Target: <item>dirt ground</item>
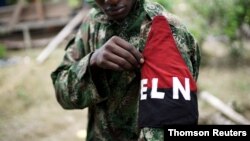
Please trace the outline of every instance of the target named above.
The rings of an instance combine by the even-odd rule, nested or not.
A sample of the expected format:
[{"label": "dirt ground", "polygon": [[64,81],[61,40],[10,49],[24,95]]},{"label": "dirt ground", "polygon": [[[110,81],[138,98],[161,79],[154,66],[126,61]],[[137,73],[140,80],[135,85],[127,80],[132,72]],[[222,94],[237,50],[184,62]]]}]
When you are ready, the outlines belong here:
[{"label": "dirt ground", "polygon": [[[44,64],[36,64],[35,59],[41,51],[40,49],[32,50],[27,50],[16,52],[10,52],[11,56],[18,56],[21,58],[19,64],[3,68],[0,69],[0,140],[5,141],[80,141],[84,140],[86,136],[87,116],[87,109],[83,110],[77,110],[67,111],[62,109],[56,100],[50,77],[50,74],[61,61],[64,49],[60,48],[56,50]],[[206,90],[218,97],[224,102],[232,106],[240,113],[249,119],[250,119],[250,106],[249,102],[250,96],[250,77],[245,77],[250,75],[250,66],[247,66],[235,68],[224,68],[209,66],[201,68],[200,75],[198,83],[200,91]],[[200,121],[201,124],[212,124],[215,122],[206,122],[206,119],[218,114],[218,112],[202,101],[199,101]]]},{"label": "dirt ground", "polygon": [[1,99],[0,106],[0,140],[7,141],[59,141],[57,140],[66,141],[75,141],[84,140],[86,133],[85,129],[87,122],[87,110],[77,110],[67,111],[62,109],[56,100],[54,92],[50,78],[50,74],[55,67],[60,61],[62,57],[63,49],[59,49],[54,52],[48,61],[41,65],[35,63],[35,58],[41,50],[36,50],[24,51],[16,53],[13,53],[13,56],[18,55],[21,57],[19,64],[0,69],[0,95]]}]

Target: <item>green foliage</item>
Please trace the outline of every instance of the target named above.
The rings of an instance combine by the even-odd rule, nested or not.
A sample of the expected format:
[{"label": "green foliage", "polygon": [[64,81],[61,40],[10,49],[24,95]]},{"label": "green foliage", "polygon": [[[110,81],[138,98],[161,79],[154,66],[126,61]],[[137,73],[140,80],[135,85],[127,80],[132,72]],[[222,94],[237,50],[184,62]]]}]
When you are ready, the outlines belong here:
[{"label": "green foliage", "polygon": [[7,56],[7,52],[5,46],[1,44],[0,45],[0,58],[5,58]]},{"label": "green foliage", "polygon": [[233,41],[237,39],[237,31],[241,28],[244,23],[249,24],[250,22],[250,12],[248,6],[250,5],[250,1],[248,0],[215,0],[203,1],[203,3],[201,7],[200,0],[192,0],[190,1],[189,1],[192,8],[196,10],[199,15],[205,20],[207,21],[203,26],[206,28],[210,27],[209,28],[210,33],[215,33],[218,35],[225,35],[227,36]]},{"label": "green foliage", "polygon": [[230,56],[232,59],[231,63],[238,62],[242,59],[242,57],[244,54],[244,50],[242,42],[242,38],[243,36],[241,35],[243,24],[249,25],[250,23],[250,12],[249,8],[250,2],[249,0],[216,0],[202,1],[202,5],[200,4],[200,0],[190,0],[189,3],[191,7],[191,8],[195,10],[197,15],[200,19],[197,18],[196,21],[201,21],[195,26],[198,26],[198,34],[199,32],[198,37],[199,38],[201,42],[207,35],[215,35],[224,36],[228,37],[229,41],[227,44],[230,50]]},{"label": "green foliage", "polygon": [[82,0],[67,0],[68,3],[70,7],[75,8],[81,7],[82,5]]}]

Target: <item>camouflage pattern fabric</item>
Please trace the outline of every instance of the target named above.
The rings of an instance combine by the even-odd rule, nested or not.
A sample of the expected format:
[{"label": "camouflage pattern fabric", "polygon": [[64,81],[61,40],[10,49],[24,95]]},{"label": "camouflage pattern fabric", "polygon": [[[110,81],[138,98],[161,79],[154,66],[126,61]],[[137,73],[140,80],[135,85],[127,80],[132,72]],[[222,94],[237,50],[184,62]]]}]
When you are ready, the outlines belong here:
[{"label": "camouflage pattern fabric", "polygon": [[133,141],[138,140],[140,135],[145,140],[153,141],[163,140],[163,129],[159,129],[147,128],[140,130],[137,125],[140,79],[140,70],[119,72],[110,70],[101,70],[97,72],[92,70],[89,66],[89,61],[92,54],[95,50],[99,48],[110,38],[115,35],[124,39],[143,52],[152,19],[155,15],[163,15],[168,19],[178,48],[182,55],[194,78],[197,79],[199,70],[200,58],[198,47],[193,37],[175,16],[165,11],[163,7],[155,3],[142,0],[138,0],[134,8],[126,18],[121,22],[111,21],[97,8],[93,8],[90,12],[87,21],[82,24],[77,35],[67,45],[65,55],[61,64],[51,75],[56,94],[56,98],[63,108],[68,109],[82,109],[88,107],[88,118],[87,141]]},{"label": "camouflage pattern fabric", "polygon": [[164,139],[164,130],[155,128],[143,128],[141,131],[140,135],[140,139],[143,141],[143,140],[150,141],[163,141]]}]

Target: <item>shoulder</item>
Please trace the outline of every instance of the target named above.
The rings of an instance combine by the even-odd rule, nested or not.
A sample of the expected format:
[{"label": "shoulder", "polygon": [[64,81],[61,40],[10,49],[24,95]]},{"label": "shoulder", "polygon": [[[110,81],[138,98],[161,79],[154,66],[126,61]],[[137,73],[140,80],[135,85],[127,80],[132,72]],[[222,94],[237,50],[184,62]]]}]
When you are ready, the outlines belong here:
[{"label": "shoulder", "polygon": [[166,10],[163,6],[155,2],[149,1],[145,1],[144,6],[144,8],[148,16],[152,19],[156,16],[160,16],[159,15],[163,16],[167,19],[169,24],[172,26],[173,26],[177,28],[184,28],[185,30],[185,26],[182,23],[180,19],[175,15]]},{"label": "shoulder", "polygon": [[91,8],[84,19],[83,20],[79,28],[77,35],[77,37],[83,39],[87,40],[89,34],[93,33],[94,32],[95,32],[97,22],[98,24],[99,22],[97,21],[103,21],[101,20],[102,16],[100,16],[100,12],[95,8]]},{"label": "shoulder", "polygon": [[183,23],[181,19],[177,16],[168,11],[161,5],[155,2],[149,1],[145,1],[144,6],[144,8],[147,14],[151,20],[151,21],[157,16],[164,16],[168,22],[171,28],[173,34],[176,40],[181,41],[180,43],[187,42],[194,42],[194,40],[192,34],[191,34]]}]

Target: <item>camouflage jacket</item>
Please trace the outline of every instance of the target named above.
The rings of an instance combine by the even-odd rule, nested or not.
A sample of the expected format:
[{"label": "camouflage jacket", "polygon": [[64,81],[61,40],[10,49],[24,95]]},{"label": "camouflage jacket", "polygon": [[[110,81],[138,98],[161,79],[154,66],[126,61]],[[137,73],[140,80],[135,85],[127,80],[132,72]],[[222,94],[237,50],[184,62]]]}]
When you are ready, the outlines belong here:
[{"label": "camouflage jacket", "polygon": [[[168,20],[175,40],[179,50],[181,53],[194,78],[197,79],[199,70],[200,56],[197,44],[192,36],[180,22],[176,17],[168,13],[158,4],[150,2],[144,2],[144,0],[139,0],[130,14],[121,22],[111,21],[99,10],[97,8],[93,8],[90,12],[87,21],[83,22],[78,33],[73,40],[70,41],[67,46],[65,55],[61,64],[51,75],[56,93],[57,101],[66,109],[82,109],[88,107],[89,109],[88,119],[87,140],[96,141],[100,140],[115,141],[138,140],[140,132],[137,125],[138,104],[140,80],[140,70],[136,71],[126,71],[120,72],[108,70],[101,70],[97,72],[93,71],[89,66],[89,61],[92,53],[99,48],[111,37],[115,35],[124,39],[130,43],[138,49],[143,50],[151,24],[152,18],[157,15],[164,15]],[[148,140],[156,140],[163,137],[163,131],[159,129],[151,129],[150,128],[142,130],[141,135]]]}]

